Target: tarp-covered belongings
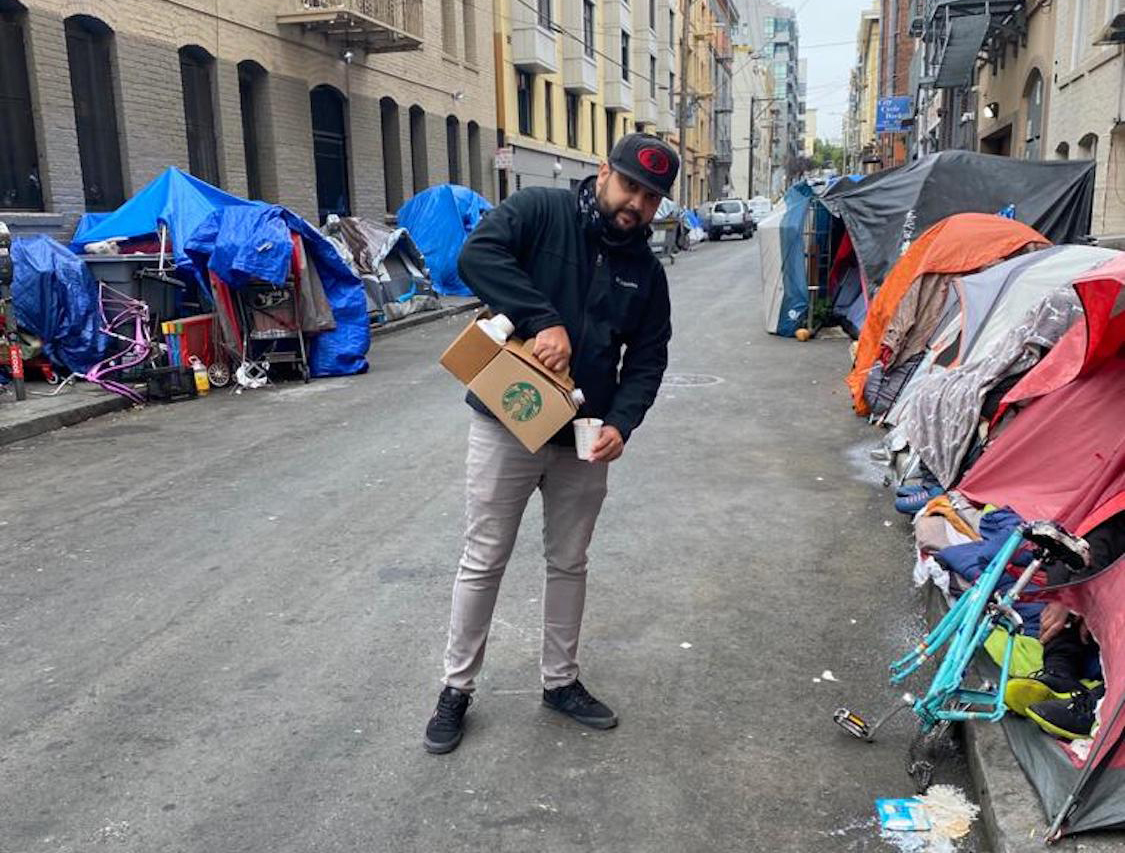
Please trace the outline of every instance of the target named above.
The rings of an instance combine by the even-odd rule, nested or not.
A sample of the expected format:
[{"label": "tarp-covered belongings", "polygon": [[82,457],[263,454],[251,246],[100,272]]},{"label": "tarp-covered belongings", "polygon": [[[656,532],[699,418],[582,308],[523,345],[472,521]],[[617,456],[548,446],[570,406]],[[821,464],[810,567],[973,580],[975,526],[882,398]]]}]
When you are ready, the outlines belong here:
[{"label": "tarp-covered belongings", "polygon": [[397,212],[397,223],[408,230],[426,260],[435,290],[442,295],[468,296],[472,293],[460,278],[457,269],[457,260],[462,246],[469,233],[474,230],[482,215],[493,207],[486,199],[468,188],[452,184],[443,184],[426,190],[412,197]]},{"label": "tarp-covered belongings", "polygon": [[1014,217],[1056,243],[1074,242],[1089,232],[1094,182],[1094,161],[1037,161],[951,150],[929,155],[907,166],[868,177],[851,187],[841,181],[822,196],[822,202],[837,216],[841,217],[854,243],[869,295],[878,289],[906,247],[917,236],[947,216],[967,212],[994,213],[1014,204]]},{"label": "tarp-covered belongings", "polygon": [[[925,341],[932,334],[940,317],[953,275],[977,271],[1021,252],[1050,245],[1043,236],[1020,222],[991,214],[963,213],[943,220],[920,236],[895,265],[869,307],[859,340],[854,367],[846,379],[856,412],[863,416],[872,412],[871,401],[865,398],[865,384],[868,396],[882,395],[894,368],[903,367],[894,378],[900,388],[909,377],[909,357],[898,359],[909,338]],[[876,384],[869,375],[874,369],[883,375]]]},{"label": "tarp-covered belongings", "polygon": [[44,234],[15,240],[12,247],[13,272],[12,299],[18,326],[41,338],[44,352],[53,363],[80,375],[105,357],[108,340],[101,330],[98,285],[84,263],[65,247]]},{"label": "tarp-covered belongings", "polygon": [[96,217],[86,216],[81,219],[71,242],[71,249],[81,253],[87,244],[104,240],[145,237],[158,234],[162,226],[167,228],[171,239],[173,261],[176,268],[194,276],[196,272],[185,250],[185,245],[197,227],[217,209],[233,206],[263,207],[262,204],[234,196],[174,167],[169,167],[113,212]]},{"label": "tarp-covered belongings", "polygon": [[424,256],[405,228],[391,228],[357,217],[330,218],[323,229],[329,237],[341,240],[352,260],[353,267],[365,284],[368,314],[382,313],[385,320],[394,320],[420,311],[435,310],[440,307],[430,279]]},{"label": "tarp-covered belongings", "polygon": [[1010,260],[987,270],[958,280],[951,291],[950,310],[956,325],[942,337],[952,340],[947,349],[957,354],[951,359],[939,351],[935,357],[954,365],[947,371],[926,355],[928,373],[915,380],[902,392],[906,398],[897,430],[938,480],[947,488],[956,481],[963,461],[975,438],[985,398],[1005,380],[1025,373],[1059,342],[1083,314],[1079,297],[1069,282],[1121,254],[1113,250],[1086,246],[1060,246]]},{"label": "tarp-covered belongings", "polygon": [[[811,204],[815,204],[815,192],[806,182],[802,181],[793,185],[787,192],[781,204],[757,226],[762,279],[765,328],[767,332],[783,336],[793,337],[798,329],[807,325],[809,310],[808,249],[807,218]],[[821,229],[814,229],[814,234],[822,238]]]},{"label": "tarp-covered belongings", "polygon": [[[208,270],[220,278],[224,284],[237,289],[255,280],[281,286],[289,278],[294,248],[290,233],[298,235],[303,250],[321,283],[330,308],[335,327],[321,331],[310,340],[309,369],[312,376],[348,375],[365,372],[368,368],[366,353],[371,343],[363,285],[327,239],[303,219],[280,206],[255,205],[223,208],[215,211],[198,227],[185,248],[201,270]],[[309,316],[316,308],[309,306],[302,296],[302,328],[309,328],[308,322],[316,322],[321,329],[327,325]]]}]

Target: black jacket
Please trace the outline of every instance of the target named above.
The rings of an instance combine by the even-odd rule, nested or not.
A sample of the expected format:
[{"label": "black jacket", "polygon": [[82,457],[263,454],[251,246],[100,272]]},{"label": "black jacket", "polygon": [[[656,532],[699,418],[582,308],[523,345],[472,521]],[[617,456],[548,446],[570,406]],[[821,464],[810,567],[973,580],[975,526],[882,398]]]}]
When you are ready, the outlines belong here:
[{"label": "black jacket", "polygon": [[[614,243],[604,228],[593,225],[579,207],[579,189],[572,191],[535,187],[517,192],[485,216],[467,240],[459,256],[459,275],[477,296],[495,312],[507,315],[515,325],[517,338],[531,339],[541,330],[560,324],[566,328],[572,345],[571,376],[586,398],[579,416],[600,418],[618,429],[626,441],[655,400],[667,362],[667,346],[671,336],[669,293],[663,268],[648,247],[647,231],[624,243]],[[556,443],[573,444],[573,432],[568,425],[551,440]],[[469,404],[487,413],[482,404],[470,393]]]}]

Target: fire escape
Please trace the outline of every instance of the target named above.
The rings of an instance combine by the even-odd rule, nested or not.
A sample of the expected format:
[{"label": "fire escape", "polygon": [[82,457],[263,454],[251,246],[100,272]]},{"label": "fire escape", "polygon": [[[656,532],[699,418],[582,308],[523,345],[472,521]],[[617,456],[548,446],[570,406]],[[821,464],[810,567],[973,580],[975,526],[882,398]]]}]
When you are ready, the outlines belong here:
[{"label": "fire escape", "polygon": [[971,89],[977,65],[990,64],[994,72],[1003,67],[1010,46],[1015,56],[1027,43],[1027,13],[1025,0],[916,0],[910,34],[921,39],[922,47],[916,56],[917,101],[919,105],[940,93],[941,105],[938,110],[941,117],[939,148],[975,147],[975,104]]}]

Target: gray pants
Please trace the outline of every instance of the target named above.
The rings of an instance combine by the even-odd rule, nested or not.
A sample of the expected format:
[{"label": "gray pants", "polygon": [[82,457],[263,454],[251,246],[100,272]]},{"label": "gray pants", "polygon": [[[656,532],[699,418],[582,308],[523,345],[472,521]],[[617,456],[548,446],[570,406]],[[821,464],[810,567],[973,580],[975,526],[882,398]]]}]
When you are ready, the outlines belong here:
[{"label": "gray pants", "polygon": [[577,650],[585,599],[587,550],[606,491],[608,464],[579,460],[573,448],[547,445],[532,455],[500,423],[474,411],[470,428],[467,462],[467,525],[464,549],[455,581],[448,643],[444,659],[444,684],[471,693],[482,662],[500,582],[512,552],[524,509],[536,487],[542,492],[544,521],[543,538],[546,574],[543,602],[543,633],[540,665],[544,687],[553,688],[571,683],[578,677]]}]

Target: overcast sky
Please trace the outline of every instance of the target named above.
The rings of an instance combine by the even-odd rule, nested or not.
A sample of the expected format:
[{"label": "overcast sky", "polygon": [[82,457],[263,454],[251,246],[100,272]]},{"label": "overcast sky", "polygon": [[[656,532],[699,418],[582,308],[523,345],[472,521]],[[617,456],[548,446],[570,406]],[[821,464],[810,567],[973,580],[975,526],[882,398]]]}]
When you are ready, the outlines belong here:
[{"label": "overcast sky", "polygon": [[861,11],[871,7],[871,0],[789,0],[788,4],[797,11],[799,30],[799,56],[807,60],[808,72],[806,107],[817,109],[817,137],[839,140],[841,136],[842,113],[846,110],[848,96],[848,77],[856,59],[855,41]]}]

